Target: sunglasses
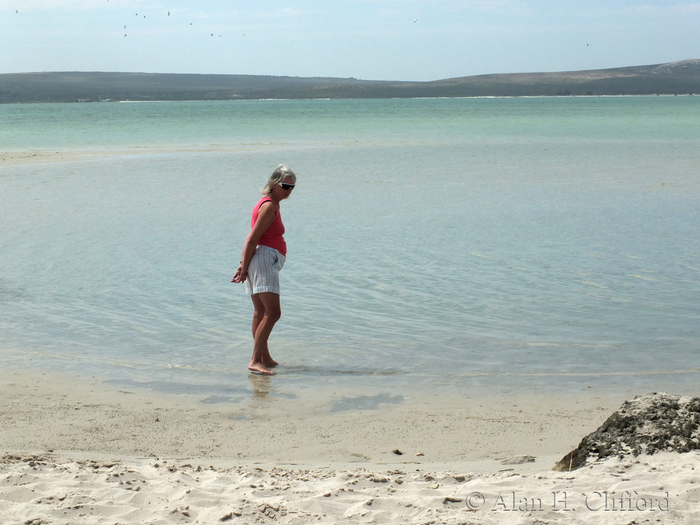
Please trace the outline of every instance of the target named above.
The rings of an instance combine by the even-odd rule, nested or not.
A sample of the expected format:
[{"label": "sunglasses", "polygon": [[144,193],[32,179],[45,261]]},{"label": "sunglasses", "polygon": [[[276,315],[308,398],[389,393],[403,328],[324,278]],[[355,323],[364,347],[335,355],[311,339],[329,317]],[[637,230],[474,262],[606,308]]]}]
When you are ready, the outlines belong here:
[{"label": "sunglasses", "polygon": [[293,190],[295,186],[295,184],[291,184],[283,183],[280,182],[279,184],[283,190]]}]

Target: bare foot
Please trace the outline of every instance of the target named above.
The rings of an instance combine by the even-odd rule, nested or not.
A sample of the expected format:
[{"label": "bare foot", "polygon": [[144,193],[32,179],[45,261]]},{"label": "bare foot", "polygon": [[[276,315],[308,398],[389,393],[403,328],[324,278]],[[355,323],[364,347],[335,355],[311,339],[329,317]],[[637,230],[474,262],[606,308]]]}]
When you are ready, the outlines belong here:
[{"label": "bare foot", "polygon": [[271,358],[264,360],[264,362],[265,366],[270,367],[270,368],[278,366],[280,364],[278,362]]},{"label": "bare foot", "polygon": [[274,371],[269,370],[265,364],[257,362],[251,362],[248,366],[248,368],[251,372],[262,375],[276,375]]}]

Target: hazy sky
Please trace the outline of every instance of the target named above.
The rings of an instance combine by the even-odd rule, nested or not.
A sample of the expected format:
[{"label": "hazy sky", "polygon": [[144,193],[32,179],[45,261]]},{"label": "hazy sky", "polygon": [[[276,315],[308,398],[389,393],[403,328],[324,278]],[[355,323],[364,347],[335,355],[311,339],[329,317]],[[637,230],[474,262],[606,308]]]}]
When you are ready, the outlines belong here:
[{"label": "hazy sky", "polygon": [[700,57],[700,2],[673,1],[591,0],[572,2],[564,0],[304,0],[277,1],[201,0],[187,2],[180,0],[0,0],[0,73],[47,71],[95,71],[204,73],[350,77],[385,80],[431,80],[488,73],[577,70],[661,63]]}]

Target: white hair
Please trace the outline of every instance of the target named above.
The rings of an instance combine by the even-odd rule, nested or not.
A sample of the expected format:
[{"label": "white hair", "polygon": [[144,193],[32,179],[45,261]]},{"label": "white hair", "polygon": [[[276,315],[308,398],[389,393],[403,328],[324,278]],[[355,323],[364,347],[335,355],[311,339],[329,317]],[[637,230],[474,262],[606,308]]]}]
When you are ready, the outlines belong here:
[{"label": "white hair", "polygon": [[274,171],[268,180],[266,186],[260,191],[264,195],[268,195],[271,193],[274,186],[286,178],[291,178],[293,183],[296,183],[296,176],[292,170],[285,165],[281,164]]}]

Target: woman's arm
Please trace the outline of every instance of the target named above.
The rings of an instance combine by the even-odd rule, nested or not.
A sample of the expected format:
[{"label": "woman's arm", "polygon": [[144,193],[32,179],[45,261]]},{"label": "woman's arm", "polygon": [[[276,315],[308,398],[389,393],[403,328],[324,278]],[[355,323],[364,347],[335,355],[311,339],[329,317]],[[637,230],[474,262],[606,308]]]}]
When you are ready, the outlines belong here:
[{"label": "woman's arm", "polygon": [[231,282],[237,283],[245,281],[248,271],[248,267],[256,249],[259,239],[269,228],[276,218],[277,213],[275,205],[271,201],[267,201],[260,206],[255,224],[248,235],[245,240],[242,254],[240,264]]}]

